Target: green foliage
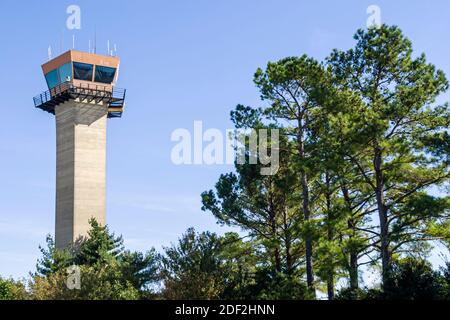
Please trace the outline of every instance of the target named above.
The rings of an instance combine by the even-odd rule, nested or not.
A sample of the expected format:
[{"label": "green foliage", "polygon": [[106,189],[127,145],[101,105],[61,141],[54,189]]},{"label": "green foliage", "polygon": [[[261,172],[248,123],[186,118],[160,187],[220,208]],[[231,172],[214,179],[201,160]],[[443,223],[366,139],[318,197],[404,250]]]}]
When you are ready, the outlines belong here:
[{"label": "green foliage", "polygon": [[[280,137],[279,171],[273,176],[262,175],[260,171],[260,165],[248,164],[236,164],[236,173],[222,174],[216,185],[216,189],[202,193],[202,210],[211,212],[220,224],[231,226],[237,226],[248,232],[251,238],[261,244],[273,269],[279,272],[293,273],[298,259],[298,253],[302,248],[300,231],[298,227],[302,219],[298,214],[298,205],[295,190],[298,186],[295,175],[294,169],[290,163],[292,157],[288,151],[288,140],[284,137]],[[246,111],[241,111],[238,106],[234,116],[244,121]],[[247,157],[249,152],[247,147]]]},{"label": "green foliage", "polygon": [[54,241],[52,237],[49,234],[46,238],[47,248],[39,246],[42,256],[38,261],[36,268],[37,270],[36,275],[45,276],[52,273],[59,271],[70,266],[73,262],[73,255],[70,249],[60,250],[56,249]]},{"label": "green foliage", "polygon": [[162,258],[163,289],[162,296],[168,299],[297,299],[309,298],[306,287],[296,275],[287,275],[283,273],[274,271],[270,266],[264,266],[259,257],[255,256],[255,243],[241,241],[236,233],[228,233],[222,237],[207,232],[196,234],[193,229],[189,229],[182,237],[177,245],[165,249],[165,254]]},{"label": "green foliage", "polygon": [[[48,249],[40,248],[43,256],[37,263],[37,272],[29,282],[32,298],[37,299],[135,299],[152,297],[151,285],[158,281],[158,257],[154,249],[145,254],[137,252],[124,251],[122,238],[110,233],[107,227],[99,224],[94,220],[90,220],[91,228],[86,238],[79,239],[72,247],[64,250],[59,250],[55,248],[53,240],[48,236],[47,241]],[[80,266],[81,289],[69,289],[67,283],[69,275],[67,269],[71,266]]]},{"label": "green foliage", "polygon": [[381,297],[382,291],[379,289],[357,288],[356,289],[348,288],[344,288],[340,290],[339,290],[338,294],[336,298],[338,300],[380,300],[380,295]]},{"label": "green foliage", "polygon": [[73,262],[78,265],[91,265],[108,263],[122,255],[124,250],[122,237],[115,237],[114,233],[110,233],[107,226],[101,226],[98,222],[91,218],[90,223],[91,227],[86,238],[79,239],[74,245],[74,249],[75,253]]},{"label": "green foliage", "polygon": [[147,297],[152,297],[152,286],[160,280],[159,271],[159,257],[154,248],[145,253],[126,251],[122,253],[118,259],[122,275],[135,289],[140,290]]},{"label": "green foliage", "polygon": [[288,275],[284,273],[269,271],[271,270],[260,269],[256,275],[256,284],[253,288],[257,299],[268,300],[306,300],[315,298],[308,289],[305,283],[296,275]]},{"label": "green foliage", "polygon": [[388,281],[384,286],[384,290],[376,289],[361,289],[353,290],[346,288],[339,291],[338,300],[449,300],[449,278],[450,265],[448,263],[446,268],[441,268],[441,272],[433,270],[429,262],[422,259],[409,257],[398,261],[394,263],[389,275]]},{"label": "green foliage", "polygon": [[[338,119],[332,123],[338,126],[336,132],[341,132],[345,147],[341,152],[348,161],[364,178],[364,182],[374,194],[374,203],[379,221],[379,248],[383,269],[383,281],[386,282],[392,257],[414,243],[414,246],[429,239],[430,235],[426,230],[428,224],[435,223],[440,219],[448,219],[448,212],[434,210],[430,201],[440,202],[424,194],[430,186],[438,186],[448,181],[449,175],[448,166],[447,141],[450,115],[447,104],[439,105],[435,103],[440,94],[448,90],[448,82],[443,72],[427,62],[424,53],[414,59],[411,41],[406,38],[398,27],[384,25],[380,28],[372,28],[358,31],[355,36],[356,46],[345,52],[335,50],[327,60],[330,71],[333,75],[334,86],[345,93],[352,92],[339,100],[343,102],[328,110]],[[423,203],[421,209],[417,211],[419,202]],[[343,123],[346,130],[340,129]],[[346,100],[352,96],[351,103]]]},{"label": "green foliage", "polygon": [[182,236],[177,245],[165,249],[165,254],[161,257],[162,265],[161,272],[164,288],[162,292],[163,297],[169,299],[218,299],[222,298],[237,299],[245,298],[248,293],[248,285],[252,283],[255,265],[254,249],[250,243],[243,243],[235,233],[228,233],[223,237],[219,237],[215,234],[204,232],[197,235],[192,227]]},{"label": "green foliage", "polygon": [[173,246],[165,249],[165,256],[162,257],[162,263],[163,267],[162,276],[164,284],[163,297],[170,299],[215,299],[219,298],[225,287],[222,265],[218,249],[220,242],[216,235],[207,232],[197,235],[193,229],[189,229],[181,238],[177,246]]},{"label": "green foliage", "polygon": [[450,262],[447,262],[445,266],[441,268],[442,278],[442,289],[443,287],[442,294],[442,298],[446,300],[450,300]]},{"label": "green foliage", "polygon": [[64,269],[46,276],[37,276],[32,279],[29,284],[32,298],[36,300],[135,300],[140,298],[140,292],[123,276],[120,266],[114,263],[114,264],[101,267],[96,267],[84,265],[80,267],[81,284],[80,289],[71,289],[67,286],[68,274]]},{"label": "green foliage", "polygon": [[28,294],[25,287],[24,283],[10,279],[4,279],[0,277],[0,300],[23,300],[28,298]]},{"label": "green foliage", "polygon": [[433,270],[431,266],[427,261],[417,259],[407,258],[394,264],[387,283],[386,283],[382,297],[389,300],[437,300],[443,298],[443,292],[445,289],[442,276],[439,272]]},{"label": "green foliage", "polygon": [[[327,284],[330,300],[337,278],[348,275],[353,293],[358,291],[359,268],[361,264],[382,264],[383,283],[387,286],[388,276],[394,260],[409,254],[421,255],[431,249],[431,241],[440,241],[448,245],[450,237],[449,198],[430,195],[431,187],[442,186],[449,182],[448,159],[448,131],[450,115],[447,104],[436,105],[437,98],[449,87],[445,74],[427,61],[424,54],[414,57],[411,43],[397,26],[385,26],[356,31],[354,48],[344,51],[334,50],[323,64],[307,56],[284,58],[256,71],[254,81],[268,106],[261,108],[238,105],[231,115],[236,128],[278,128],[282,134],[280,171],[273,177],[260,177],[257,165],[235,165],[236,172],[221,176],[215,190],[203,193],[203,209],[211,211],[220,223],[241,227],[263,245],[274,269],[287,275],[306,270],[308,287],[313,288],[315,284],[314,273]],[[282,220],[286,217],[289,228],[284,228]],[[286,268],[288,257],[295,262]],[[295,263],[304,257],[305,265]],[[283,255],[287,247],[291,254]]]}]

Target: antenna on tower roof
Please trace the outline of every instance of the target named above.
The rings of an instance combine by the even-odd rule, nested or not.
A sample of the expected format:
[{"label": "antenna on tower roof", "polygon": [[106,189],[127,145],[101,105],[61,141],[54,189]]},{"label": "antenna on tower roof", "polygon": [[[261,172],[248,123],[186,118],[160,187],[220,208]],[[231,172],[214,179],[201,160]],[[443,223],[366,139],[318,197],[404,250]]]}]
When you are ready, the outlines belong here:
[{"label": "antenna on tower roof", "polygon": [[52,58],[52,50],[50,45],[48,48],[48,60],[50,61]]},{"label": "antenna on tower roof", "polygon": [[108,39],[107,44],[107,49],[108,55],[111,55],[110,48],[110,42]]},{"label": "antenna on tower roof", "polygon": [[73,34],[72,40],[73,44],[72,42],[72,48],[75,49],[75,34]]},{"label": "antenna on tower roof", "polygon": [[96,27],[94,27],[94,42],[93,49],[93,53],[96,54],[96,46],[97,36]]},{"label": "antenna on tower roof", "polygon": [[114,44],[114,56],[117,56],[117,46],[118,45]]},{"label": "antenna on tower roof", "polygon": [[91,41],[89,38],[89,48],[88,52],[91,53],[92,53],[91,46]]}]

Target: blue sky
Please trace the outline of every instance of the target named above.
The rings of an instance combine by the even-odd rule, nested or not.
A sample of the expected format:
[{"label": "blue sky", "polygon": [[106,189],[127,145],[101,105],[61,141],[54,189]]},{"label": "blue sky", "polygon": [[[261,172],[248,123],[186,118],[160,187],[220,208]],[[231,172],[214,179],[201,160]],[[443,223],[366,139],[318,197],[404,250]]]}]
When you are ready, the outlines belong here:
[{"label": "blue sky", "polygon": [[[106,53],[107,41],[115,42],[122,62],[118,86],[128,89],[126,110],[123,118],[109,121],[107,156],[107,222],[112,230],[124,236],[128,248],[139,250],[168,245],[190,226],[203,230],[223,232],[227,229],[217,226],[212,216],[201,211],[200,193],[213,187],[220,174],[232,170],[231,166],[176,166],[171,163],[170,153],[174,143],[170,141],[171,132],[178,128],[192,129],[194,120],[202,120],[205,128],[230,129],[229,112],[238,103],[260,105],[259,95],[251,80],[256,68],[265,66],[268,61],[306,53],[318,59],[326,57],[333,48],[346,49],[354,44],[352,36],[357,29],[366,26],[368,5],[375,4],[380,7],[382,22],[399,25],[411,40],[417,53],[425,52],[429,60],[450,75],[450,18],[450,4],[447,0],[435,1],[322,1],[259,1],[255,0],[199,1],[21,1],[1,0],[0,5],[1,48],[0,53],[1,122],[0,129],[0,276],[22,277],[32,270],[39,255],[38,245],[44,243],[45,235],[54,231],[55,157],[55,124],[52,116],[33,107],[32,97],[47,88],[39,66],[47,60],[47,49],[51,44],[54,55],[59,54],[62,33],[64,37],[64,51],[71,47],[72,35],[76,35],[76,49],[87,51],[89,42],[97,29],[97,53]],[[81,7],[81,30],[71,31],[66,29],[66,9],[71,3]],[[442,98],[449,100],[448,93]]]}]

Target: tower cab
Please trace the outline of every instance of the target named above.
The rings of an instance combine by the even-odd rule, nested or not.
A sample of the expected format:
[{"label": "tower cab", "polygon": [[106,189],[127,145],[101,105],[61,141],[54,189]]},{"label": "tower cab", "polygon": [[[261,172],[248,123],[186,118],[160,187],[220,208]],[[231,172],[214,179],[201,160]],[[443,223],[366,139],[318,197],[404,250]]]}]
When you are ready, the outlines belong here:
[{"label": "tower cab", "polygon": [[108,107],[108,117],[120,117],[123,111],[125,96],[125,90],[115,88],[118,77],[120,61],[118,57],[106,56],[73,50],[70,50],[42,65],[42,69],[49,90],[34,98],[35,106],[53,114],[55,106],[70,99],[81,99],[85,102],[95,101],[95,103],[104,102]]}]

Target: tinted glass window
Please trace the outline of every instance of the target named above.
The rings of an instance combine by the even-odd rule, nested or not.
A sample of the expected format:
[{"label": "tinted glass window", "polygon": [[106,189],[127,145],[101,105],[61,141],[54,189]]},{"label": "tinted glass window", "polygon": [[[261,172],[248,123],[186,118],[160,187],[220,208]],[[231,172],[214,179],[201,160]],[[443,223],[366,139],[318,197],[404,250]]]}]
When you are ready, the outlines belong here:
[{"label": "tinted glass window", "polygon": [[116,70],[115,68],[106,67],[102,66],[96,66],[95,77],[95,82],[105,83],[109,83],[108,84],[113,82]]},{"label": "tinted glass window", "polygon": [[55,87],[59,84],[58,73],[56,69],[46,74],[45,76],[49,89],[51,89]]},{"label": "tinted glass window", "polygon": [[93,73],[93,66],[94,65],[75,62],[73,63],[74,75],[74,79],[81,80],[92,81]]},{"label": "tinted glass window", "polygon": [[59,77],[61,82],[71,81],[72,79],[72,65],[71,63],[67,63],[59,68]]}]

